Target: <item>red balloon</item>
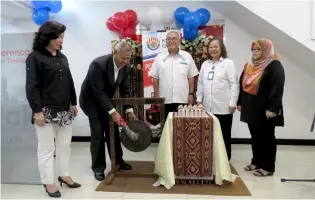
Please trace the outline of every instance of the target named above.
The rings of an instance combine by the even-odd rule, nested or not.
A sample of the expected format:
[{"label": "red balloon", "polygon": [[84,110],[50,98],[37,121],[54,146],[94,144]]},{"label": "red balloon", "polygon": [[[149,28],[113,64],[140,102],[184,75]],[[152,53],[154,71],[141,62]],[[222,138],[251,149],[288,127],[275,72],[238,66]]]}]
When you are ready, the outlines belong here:
[{"label": "red balloon", "polygon": [[135,29],[131,28],[127,28],[120,31],[120,39],[126,38],[127,37],[133,40],[137,39],[136,38],[136,33]]},{"label": "red balloon", "polygon": [[134,28],[135,29],[137,27],[138,23],[138,21],[133,22],[135,23],[129,25],[130,28]]},{"label": "red balloon", "polygon": [[127,10],[123,13],[127,16],[128,22],[129,27],[132,27],[137,21],[137,15],[135,11],[130,9],[128,10]]},{"label": "red balloon", "polygon": [[114,26],[118,29],[124,29],[128,27],[128,19],[126,15],[125,14],[121,12],[119,12],[115,13],[112,17],[112,21]]},{"label": "red balloon", "polygon": [[112,31],[115,32],[117,32],[121,29],[116,28],[114,25],[112,21],[112,17],[109,17],[106,23],[107,28]]}]

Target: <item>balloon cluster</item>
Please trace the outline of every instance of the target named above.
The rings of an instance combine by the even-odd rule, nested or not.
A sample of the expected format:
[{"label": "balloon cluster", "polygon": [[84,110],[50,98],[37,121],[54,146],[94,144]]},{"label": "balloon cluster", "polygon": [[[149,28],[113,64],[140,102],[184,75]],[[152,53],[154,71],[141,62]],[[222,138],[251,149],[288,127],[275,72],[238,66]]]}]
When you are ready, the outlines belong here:
[{"label": "balloon cluster", "polygon": [[208,22],[210,20],[211,16],[210,12],[206,9],[205,8],[201,8],[195,11],[196,12],[191,12],[185,7],[180,7],[175,10],[174,15],[175,23],[178,28],[183,28],[183,37],[187,40],[193,41],[198,35],[198,28],[201,26],[205,26]]},{"label": "balloon cluster", "polygon": [[123,12],[117,12],[112,16],[107,19],[106,25],[109,30],[119,33],[120,39],[126,38],[127,37],[133,40],[137,39],[136,38],[136,26],[138,25],[138,21],[136,12],[133,10],[130,9]]},{"label": "balloon cluster", "polygon": [[173,19],[172,12],[170,12],[167,8],[163,8],[163,11],[161,8],[157,7],[150,7],[147,12],[148,13],[143,13],[139,15],[139,23],[143,26],[151,29],[149,30],[151,31],[165,30],[165,26],[168,26],[172,24],[173,23]]},{"label": "balloon cluster", "polygon": [[62,4],[61,0],[48,0],[44,1],[34,0],[36,1],[32,1],[33,9],[33,11],[32,18],[35,24],[40,25],[44,24],[45,22],[49,21],[50,17],[50,13],[56,13],[60,12],[62,8]]}]

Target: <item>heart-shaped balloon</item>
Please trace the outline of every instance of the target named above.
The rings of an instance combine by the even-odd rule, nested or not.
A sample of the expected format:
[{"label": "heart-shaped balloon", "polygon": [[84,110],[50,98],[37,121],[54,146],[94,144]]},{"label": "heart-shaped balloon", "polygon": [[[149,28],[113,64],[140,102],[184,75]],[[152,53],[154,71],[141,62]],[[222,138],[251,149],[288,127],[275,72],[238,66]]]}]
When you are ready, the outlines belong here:
[{"label": "heart-shaped balloon", "polygon": [[126,15],[122,12],[116,12],[112,17],[112,21],[114,26],[118,29],[124,29],[128,27],[128,19]]},{"label": "heart-shaped balloon", "polygon": [[112,31],[115,32],[117,32],[121,29],[116,28],[113,23],[112,18],[113,17],[109,17],[106,23],[107,28]]}]

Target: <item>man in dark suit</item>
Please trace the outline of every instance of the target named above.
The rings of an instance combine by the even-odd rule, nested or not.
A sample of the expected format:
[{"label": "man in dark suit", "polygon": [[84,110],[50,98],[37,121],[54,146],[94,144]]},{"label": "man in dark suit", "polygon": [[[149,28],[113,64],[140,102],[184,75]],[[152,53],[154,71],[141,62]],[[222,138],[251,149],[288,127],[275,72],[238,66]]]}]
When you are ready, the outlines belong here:
[{"label": "man in dark suit", "polygon": [[[130,97],[128,76],[130,72],[130,68],[129,64],[132,52],[132,47],[126,42],[119,42],[115,47],[114,53],[96,58],[92,62],[89,67],[89,69],[81,87],[80,102],[80,106],[84,113],[88,116],[90,125],[91,135],[90,149],[92,160],[92,169],[94,172],[95,178],[100,181],[105,178],[104,171],[106,167],[105,152],[105,144],[104,131],[106,136],[107,148],[110,156],[110,147],[109,120],[113,120],[115,124],[115,142],[116,164],[120,166],[120,169],[126,170],[130,170],[131,166],[124,161],[122,157],[123,154],[120,141],[118,126],[120,123],[121,116],[115,109],[110,100],[118,88],[122,98],[126,98]],[[136,119],[136,117],[131,106],[126,105],[122,107],[126,110],[129,119]]]}]

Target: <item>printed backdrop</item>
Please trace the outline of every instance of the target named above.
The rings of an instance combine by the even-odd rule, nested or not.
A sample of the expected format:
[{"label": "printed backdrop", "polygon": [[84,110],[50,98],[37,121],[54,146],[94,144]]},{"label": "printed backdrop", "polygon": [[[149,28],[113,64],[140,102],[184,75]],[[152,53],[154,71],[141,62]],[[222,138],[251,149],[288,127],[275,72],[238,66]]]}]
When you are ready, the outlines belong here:
[{"label": "printed backdrop", "polygon": [[25,78],[26,74],[25,59],[32,51],[31,49],[34,33],[19,33],[17,34],[1,34],[1,117],[1,182],[4,183],[35,184],[40,183],[40,179],[37,164],[37,139],[34,126],[31,123],[31,110],[27,101],[25,91]]},{"label": "printed backdrop", "polygon": [[224,36],[224,26],[222,25],[212,25],[210,26],[204,26],[200,27],[200,34],[206,34],[208,36],[212,35],[212,36],[221,38],[222,40]]},{"label": "printed backdrop", "polygon": [[[144,97],[151,97],[153,94],[153,92],[152,77],[149,77],[148,73],[153,63],[155,58],[159,53],[167,50],[166,43],[166,36],[167,32],[151,32],[145,31],[147,32],[142,32],[142,43],[143,65],[143,79],[144,93]],[[145,111],[144,116],[144,120],[149,124],[152,129],[156,129],[160,128],[160,114],[159,109],[153,108],[153,106],[151,105],[145,105],[144,107]]]}]

